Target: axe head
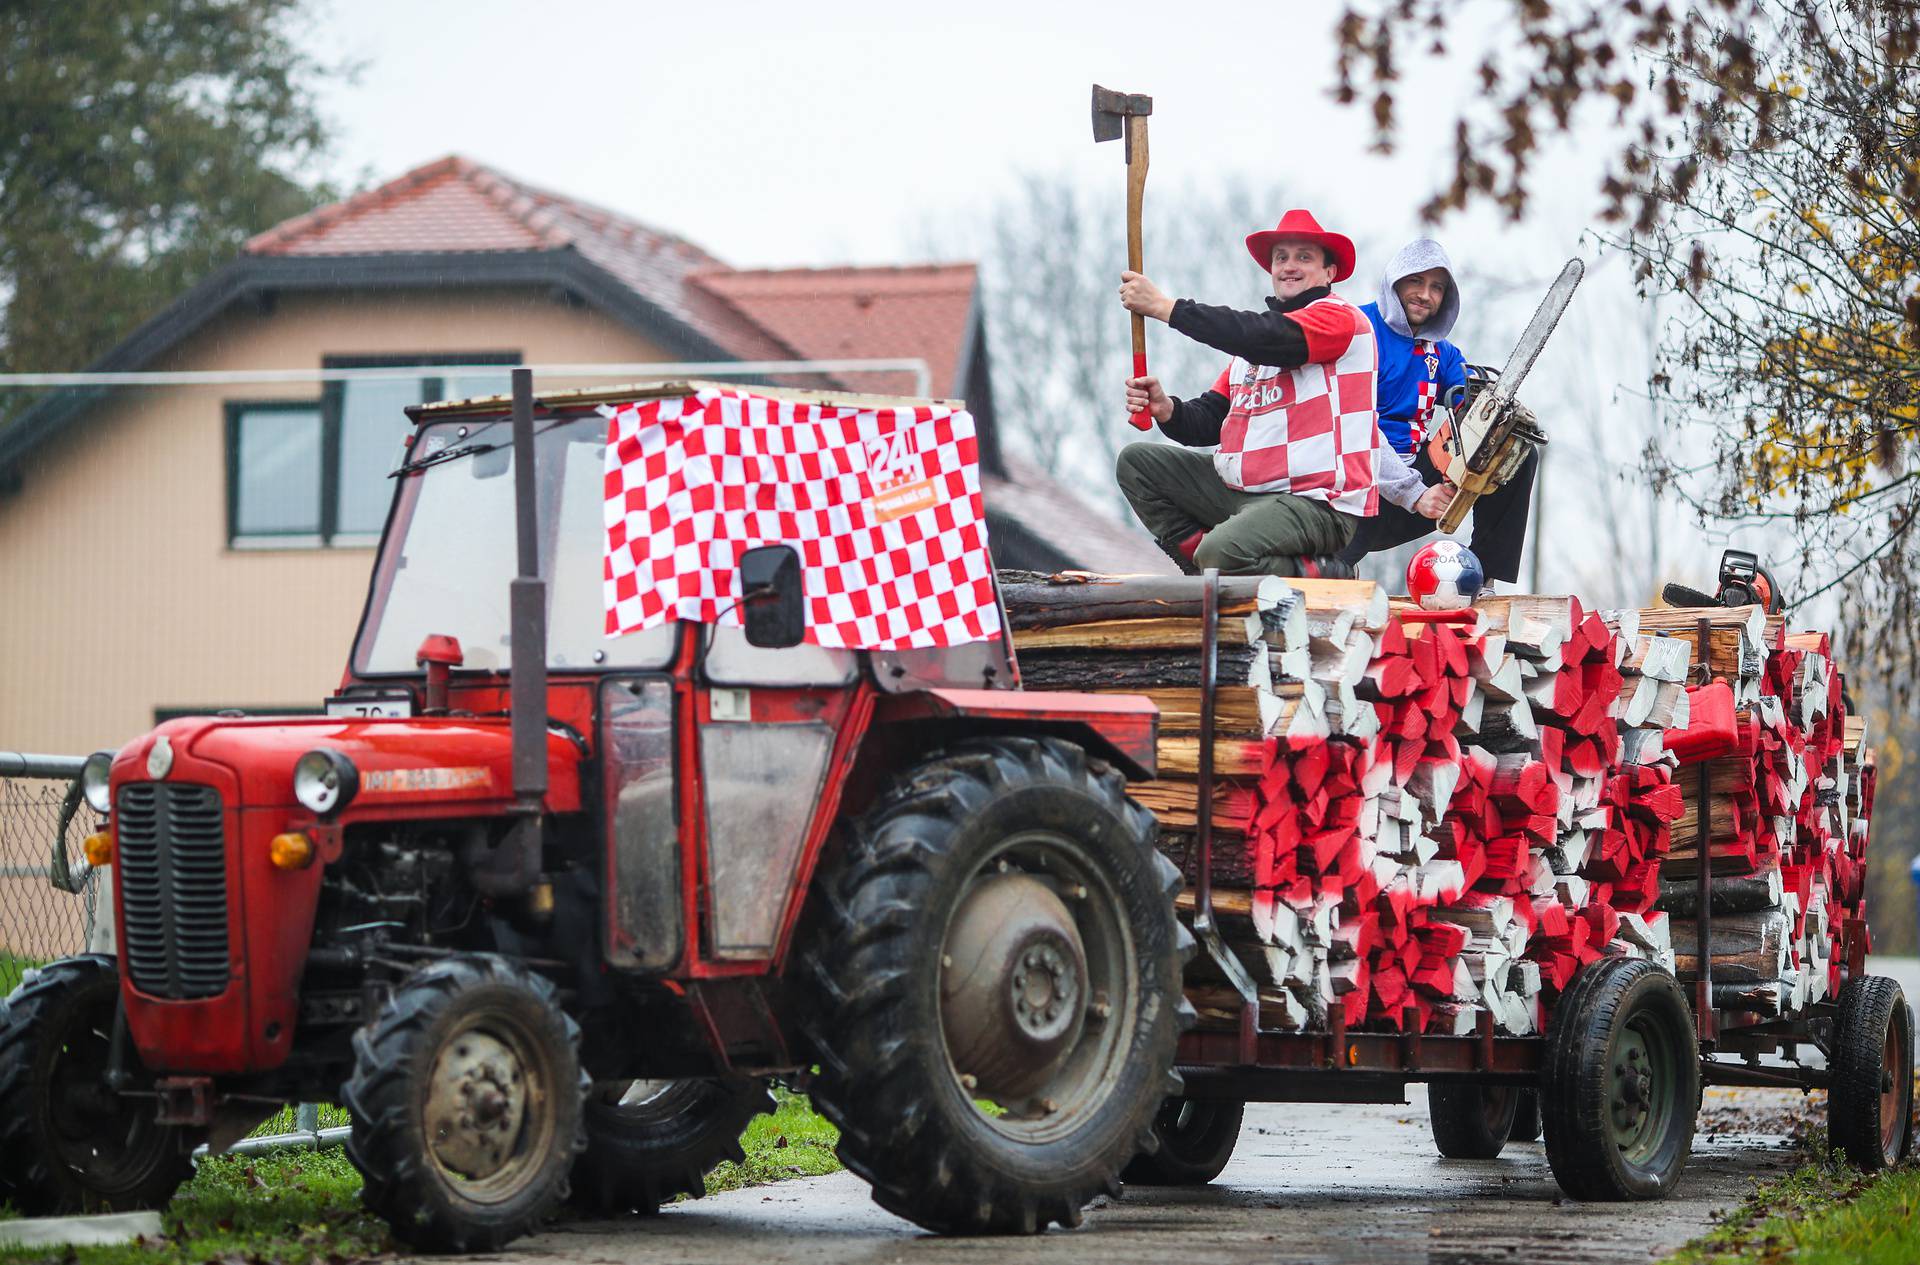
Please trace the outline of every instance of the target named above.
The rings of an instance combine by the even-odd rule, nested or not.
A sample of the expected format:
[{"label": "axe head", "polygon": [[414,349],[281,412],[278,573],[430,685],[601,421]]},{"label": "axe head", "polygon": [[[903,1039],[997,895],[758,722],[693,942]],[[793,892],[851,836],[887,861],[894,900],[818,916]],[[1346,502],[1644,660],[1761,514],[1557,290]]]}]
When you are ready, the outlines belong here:
[{"label": "axe head", "polygon": [[1092,125],[1094,140],[1100,142],[1119,139],[1123,136],[1125,121],[1128,116],[1143,117],[1152,113],[1152,97],[1145,95],[1120,93],[1094,84],[1092,91]]}]

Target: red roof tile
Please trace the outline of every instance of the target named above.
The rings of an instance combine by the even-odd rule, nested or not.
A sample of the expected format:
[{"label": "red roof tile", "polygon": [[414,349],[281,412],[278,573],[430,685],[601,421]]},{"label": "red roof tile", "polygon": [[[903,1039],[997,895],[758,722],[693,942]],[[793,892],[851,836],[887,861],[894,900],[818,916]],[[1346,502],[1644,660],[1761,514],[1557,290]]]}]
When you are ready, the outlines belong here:
[{"label": "red roof tile", "polygon": [[[811,359],[921,357],[931,369],[930,393],[937,396],[964,396],[960,359],[968,340],[978,269],[970,263],[903,266],[705,271],[689,277],[692,287],[709,292]],[[846,374],[849,389],[892,394],[911,394],[915,386],[911,374]]]},{"label": "red roof tile", "polygon": [[1138,524],[1091,505],[1079,492],[1020,457],[1005,454],[1006,478],[983,477],[983,492],[989,512],[1004,513],[1075,561],[1078,568],[1106,574],[1178,574],[1177,568]]},{"label": "red roof tile", "polygon": [[244,249],[255,255],[301,256],[575,250],[648,302],[744,359],[791,359],[796,350],[734,308],[685,283],[692,272],[723,268],[723,263],[691,243],[618,214],[532,186],[457,155],[430,162],[376,188],[287,221],[252,238]]}]

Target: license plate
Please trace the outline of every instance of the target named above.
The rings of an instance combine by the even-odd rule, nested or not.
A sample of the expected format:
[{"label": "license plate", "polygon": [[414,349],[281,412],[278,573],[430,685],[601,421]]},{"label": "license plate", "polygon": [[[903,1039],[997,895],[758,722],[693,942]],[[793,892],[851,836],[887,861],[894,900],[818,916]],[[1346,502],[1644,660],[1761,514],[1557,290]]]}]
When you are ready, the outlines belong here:
[{"label": "license plate", "polygon": [[329,717],[352,719],[385,719],[406,718],[412,716],[412,697],[407,692],[391,694],[334,696],[326,700],[326,713]]}]

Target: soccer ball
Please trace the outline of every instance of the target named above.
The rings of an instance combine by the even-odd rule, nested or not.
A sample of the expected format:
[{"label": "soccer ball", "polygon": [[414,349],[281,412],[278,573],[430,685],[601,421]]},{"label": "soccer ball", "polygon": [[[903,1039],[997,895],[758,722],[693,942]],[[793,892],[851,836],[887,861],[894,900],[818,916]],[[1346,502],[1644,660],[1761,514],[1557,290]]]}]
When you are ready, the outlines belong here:
[{"label": "soccer ball", "polygon": [[1407,591],[1425,610],[1454,610],[1469,607],[1485,585],[1485,577],[1482,565],[1472,551],[1456,541],[1448,539],[1431,543],[1418,550],[1410,561],[1407,570]]}]

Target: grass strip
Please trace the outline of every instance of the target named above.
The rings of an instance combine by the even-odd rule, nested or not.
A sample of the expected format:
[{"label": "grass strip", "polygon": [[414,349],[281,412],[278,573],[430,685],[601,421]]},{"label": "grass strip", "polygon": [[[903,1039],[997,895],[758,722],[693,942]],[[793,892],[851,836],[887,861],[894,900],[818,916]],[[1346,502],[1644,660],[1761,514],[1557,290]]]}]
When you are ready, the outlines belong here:
[{"label": "grass strip", "polygon": [[[205,1160],[163,1212],[163,1238],[123,1245],[67,1249],[0,1249],[0,1265],[61,1261],[65,1265],[198,1265],[202,1262],[245,1262],[249,1265],[334,1265],[396,1250],[383,1220],[367,1212],[360,1203],[361,1178],[340,1148],[321,1152],[291,1151],[249,1156],[224,1156]],[[806,1095],[776,1088],[776,1112],[755,1119],[742,1137],[744,1162],[723,1162],[707,1179],[708,1194],[839,1170],[833,1151],[838,1131],[813,1111]],[[254,1131],[257,1137],[294,1131],[294,1108],[287,1108]],[[344,1110],[322,1106],[319,1121],[322,1128],[348,1123]]]},{"label": "grass strip", "polygon": [[1910,1165],[1869,1176],[1854,1169],[1816,1135],[1808,1161],[1790,1173],[1755,1186],[1743,1202],[1720,1218],[1717,1227],[1668,1258],[1667,1265],[1911,1265],[1920,1258],[1920,1169]]},{"label": "grass strip", "polygon": [[755,1117],[742,1137],[744,1162],[724,1161],[707,1176],[707,1194],[796,1178],[825,1175],[842,1169],[833,1149],[839,1139],[838,1129],[814,1112],[806,1096],[783,1088],[775,1088],[776,1110],[770,1115]]}]

